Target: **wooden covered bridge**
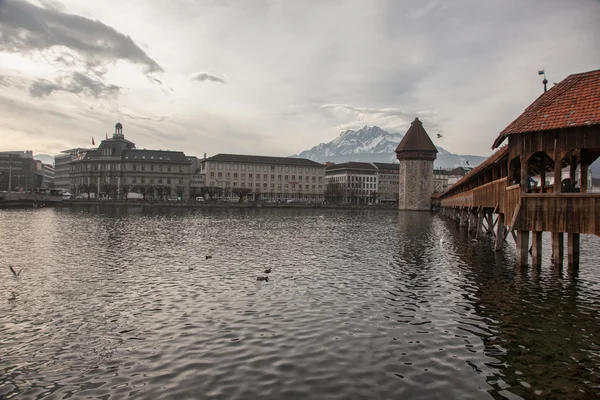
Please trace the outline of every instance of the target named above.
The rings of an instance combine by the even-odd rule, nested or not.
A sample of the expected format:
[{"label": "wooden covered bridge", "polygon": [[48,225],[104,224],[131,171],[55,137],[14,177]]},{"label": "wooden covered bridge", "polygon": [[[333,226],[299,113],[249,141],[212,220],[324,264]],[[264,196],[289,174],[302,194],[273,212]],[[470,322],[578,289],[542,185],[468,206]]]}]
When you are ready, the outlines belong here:
[{"label": "wooden covered bridge", "polygon": [[[517,265],[522,266],[528,265],[528,254],[532,255],[531,265],[540,266],[542,256],[542,232],[552,232],[552,260],[555,265],[562,265],[564,256],[564,233],[567,237],[569,267],[579,267],[579,234],[600,234],[600,193],[590,193],[588,189],[588,166],[600,156],[600,70],[571,75],[540,96],[514,121],[499,134],[492,147],[498,151],[435,199],[439,204],[443,214],[458,220],[460,224],[479,235],[485,230],[496,236],[496,250],[500,250],[507,236],[511,234],[517,243]],[[508,144],[500,147],[507,138]]]}]

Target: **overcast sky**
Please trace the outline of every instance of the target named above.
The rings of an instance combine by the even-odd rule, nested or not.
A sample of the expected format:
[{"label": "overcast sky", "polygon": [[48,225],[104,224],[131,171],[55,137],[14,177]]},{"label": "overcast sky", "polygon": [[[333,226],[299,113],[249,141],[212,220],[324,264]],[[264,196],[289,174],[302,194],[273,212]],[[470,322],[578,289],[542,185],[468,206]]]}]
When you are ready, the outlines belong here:
[{"label": "overcast sky", "polygon": [[[31,150],[52,155],[66,148],[91,146],[92,135],[97,141],[112,133],[115,122],[122,121],[126,137],[142,148],[184,150],[189,156],[224,152],[269,155],[290,155],[335,138],[342,130],[372,125],[404,134],[414,116],[420,116],[436,144],[456,153],[487,155],[497,133],[519,115],[543,90],[538,69],[545,68],[551,85],[572,74],[600,68],[600,0],[474,0],[470,1],[382,0],[107,0],[46,0],[42,1],[0,0],[0,150]],[[433,138],[440,131],[444,138]]]}]

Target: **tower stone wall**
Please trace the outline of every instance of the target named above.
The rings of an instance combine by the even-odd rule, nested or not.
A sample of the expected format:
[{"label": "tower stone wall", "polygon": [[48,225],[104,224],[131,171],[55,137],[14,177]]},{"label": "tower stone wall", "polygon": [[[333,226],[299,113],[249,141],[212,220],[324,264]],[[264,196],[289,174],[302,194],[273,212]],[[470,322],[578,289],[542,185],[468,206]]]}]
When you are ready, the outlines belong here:
[{"label": "tower stone wall", "polygon": [[416,118],[398,146],[396,150],[397,157],[399,161],[399,185],[398,208],[402,210],[429,211],[431,207],[431,196],[434,190],[434,184],[433,163],[436,158],[437,149],[429,137],[418,118]]},{"label": "tower stone wall", "polygon": [[402,210],[406,210],[429,211],[431,206],[431,196],[433,192],[433,160],[401,160],[399,168],[399,192],[398,207]]}]

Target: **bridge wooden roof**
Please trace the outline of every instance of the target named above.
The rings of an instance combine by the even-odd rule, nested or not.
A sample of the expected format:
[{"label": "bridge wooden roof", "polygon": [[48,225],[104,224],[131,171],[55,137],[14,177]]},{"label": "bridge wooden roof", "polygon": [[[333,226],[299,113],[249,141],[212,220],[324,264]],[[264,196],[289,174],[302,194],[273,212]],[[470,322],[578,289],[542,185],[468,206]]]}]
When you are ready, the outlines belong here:
[{"label": "bridge wooden roof", "polygon": [[584,126],[600,125],[600,69],[588,72],[570,75],[538,98],[523,113],[501,132],[491,148],[497,148],[504,141],[506,137],[512,134],[560,129]]},{"label": "bridge wooden roof", "polygon": [[444,197],[460,188],[463,185],[472,179],[476,177],[485,170],[493,166],[505,156],[508,154],[508,146],[503,146],[486,160],[482,163],[476,167],[475,167],[453,185],[440,195]]}]

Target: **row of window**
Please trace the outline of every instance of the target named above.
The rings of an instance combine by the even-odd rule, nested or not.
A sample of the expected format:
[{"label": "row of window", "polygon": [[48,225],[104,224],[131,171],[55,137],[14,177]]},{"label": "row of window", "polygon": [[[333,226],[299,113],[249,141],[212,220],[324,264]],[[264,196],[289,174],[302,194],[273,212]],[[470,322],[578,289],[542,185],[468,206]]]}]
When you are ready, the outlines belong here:
[{"label": "row of window", "polygon": [[[317,190],[323,190],[322,185],[313,185],[291,184],[287,184],[283,185],[278,183],[277,188],[279,192],[283,189],[287,191],[291,189],[292,190],[300,190],[304,189],[309,190]],[[224,182],[224,187],[231,187],[254,188],[260,189],[262,184],[258,183],[254,185],[251,183],[246,184],[245,182],[237,183],[239,182],[229,182]],[[210,181],[210,186],[221,186],[214,181]],[[262,186],[263,189],[269,189],[268,183],[263,183]],[[275,189],[275,183],[270,183],[270,189]]]},{"label": "row of window", "polygon": [[[100,182],[103,183],[126,184],[134,184],[167,185],[177,184],[180,185],[184,185],[184,179],[159,178],[137,177],[131,177],[119,179],[119,177],[107,177],[102,178]],[[73,179],[74,184],[82,184],[88,182],[88,177],[79,177]],[[91,183],[96,183],[99,181],[96,179],[91,179]]]},{"label": "row of window", "polygon": [[216,169],[220,170],[224,170],[257,171],[272,171],[283,172],[316,173],[319,171],[324,172],[324,168],[308,167],[285,166],[279,165],[278,166],[272,165],[239,164],[207,162],[206,168],[208,169],[212,167],[214,168],[216,163]]},{"label": "row of window", "polygon": [[90,171],[92,170],[97,171],[129,171],[127,170],[136,171],[165,172],[177,172],[184,173],[184,166],[176,166],[157,164],[130,164],[108,163],[84,163],[86,164],[79,163],[71,166],[71,172]]},{"label": "row of window", "polygon": [[[257,180],[261,179],[261,174],[257,174],[249,173],[248,175],[248,179],[257,179]],[[219,179],[223,177],[223,173],[218,171],[216,175]],[[225,176],[226,180],[227,179],[231,178],[231,173],[227,172],[226,171]],[[269,174],[263,174],[263,179],[268,180]],[[210,178],[215,178],[215,173],[214,171],[210,173]],[[246,179],[246,174],[241,172],[241,179]],[[289,181],[289,175],[285,175],[283,178],[285,181]],[[296,175],[291,175],[291,180],[296,182]],[[233,178],[236,179],[238,178],[238,173],[233,173]],[[275,175],[271,173],[270,178],[271,180],[275,180]],[[298,181],[302,181],[304,176],[300,175],[298,177]],[[282,180],[282,177],[282,175],[277,175],[277,180]],[[318,176],[318,182],[322,182],[322,176]],[[316,181],[317,176],[312,176],[312,181]],[[310,180],[311,176],[306,176],[306,181]]]}]

